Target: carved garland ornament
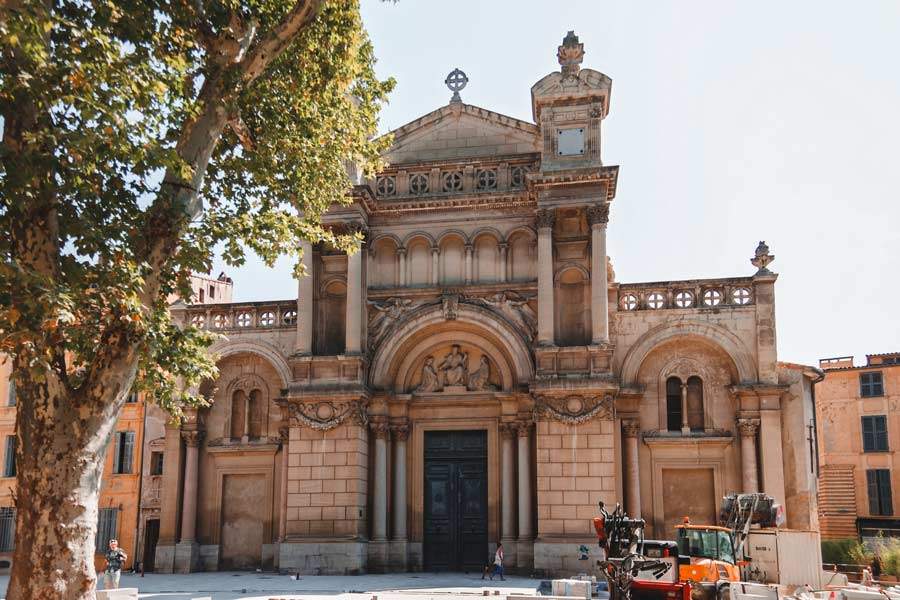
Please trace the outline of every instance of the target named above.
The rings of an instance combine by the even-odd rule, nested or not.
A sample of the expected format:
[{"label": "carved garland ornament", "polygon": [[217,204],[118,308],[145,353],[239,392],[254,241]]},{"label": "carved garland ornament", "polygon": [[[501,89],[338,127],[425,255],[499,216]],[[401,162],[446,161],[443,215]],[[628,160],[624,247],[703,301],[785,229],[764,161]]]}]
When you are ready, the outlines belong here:
[{"label": "carved garland ornament", "polygon": [[615,416],[614,398],[610,395],[600,396],[588,396],[573,395],[560,398],[542,396],[536,397],[534,413],[536,419],[549,418],[571,425],[578,425],[597,418],[604,420],[613,420]]},{"label": "carved garland ornament", "polygon": [[366,411],[366,403],[361,401],[336,402],[328,401],[323,401],[316,403],[308,403],[292,402],[288,405],[291,422],[317,430],[322,431],[334,429],[349,419],[354,425],[365,426],[368,422]]}]

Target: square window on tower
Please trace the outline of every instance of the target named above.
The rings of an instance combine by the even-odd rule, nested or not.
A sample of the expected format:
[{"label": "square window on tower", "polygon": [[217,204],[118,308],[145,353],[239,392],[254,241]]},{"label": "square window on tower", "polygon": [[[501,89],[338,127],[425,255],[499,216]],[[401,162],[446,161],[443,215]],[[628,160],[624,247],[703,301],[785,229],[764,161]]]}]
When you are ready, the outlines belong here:
[{"label": "square window on tower", "polygon": [[584,146],[584,128],[573,128],[569,129],[557,129],[558,136],[557,153],[560,156],[577,156],[584,155],[585,151]]}]

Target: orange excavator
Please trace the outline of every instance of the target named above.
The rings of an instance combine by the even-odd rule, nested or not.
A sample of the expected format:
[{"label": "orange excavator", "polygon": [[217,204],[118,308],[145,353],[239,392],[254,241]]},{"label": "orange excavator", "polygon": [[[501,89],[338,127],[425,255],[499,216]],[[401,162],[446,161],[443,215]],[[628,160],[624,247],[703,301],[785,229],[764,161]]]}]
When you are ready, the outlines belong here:
[{"label": "orange excavator", "polygon": [[761,493],[732,494],[724,498],[719,517],[720,525],[708,525],[692,524],[686,517],[683,524],[676,526],[676,539],[682,563],[679,567],[679,581],[691,582],[695,596],[710,600],[723,600],[728,597],[730,583],[742,580],[741,567],[747,565],[743,555],[744,546],[752,524],[764,527],[774,527],[783,524],[784,515],[781,505],[777,504],[772,497]]}]

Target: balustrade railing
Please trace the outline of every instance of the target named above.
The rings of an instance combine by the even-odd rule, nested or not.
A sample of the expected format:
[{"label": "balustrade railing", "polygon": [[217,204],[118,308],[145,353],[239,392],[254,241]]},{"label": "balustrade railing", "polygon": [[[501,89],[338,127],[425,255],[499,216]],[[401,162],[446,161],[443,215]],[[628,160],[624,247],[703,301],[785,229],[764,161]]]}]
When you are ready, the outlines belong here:
[{"label": "balustrade railing", "polygon": [[297,319],[297,305],[296,300],[284,300],[286,301],[200,305],[183,308],[182,323],[193,325],[199,328],[221,331],[235,330],[291,328],[296,327]]},{"label": "balustrade railing", "polygon": [[707,309],[750,306],[755,304],[753,277],[678,281],[645,283],[621,284],[618,289],[618,307],[620,311],[662,310],[667,309]]}]

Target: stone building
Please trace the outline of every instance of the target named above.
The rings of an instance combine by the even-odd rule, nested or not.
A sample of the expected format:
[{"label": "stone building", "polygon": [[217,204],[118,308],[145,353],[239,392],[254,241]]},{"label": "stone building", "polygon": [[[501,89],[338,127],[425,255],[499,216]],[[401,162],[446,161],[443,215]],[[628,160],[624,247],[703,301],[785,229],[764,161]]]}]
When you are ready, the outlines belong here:
[{"label": "stone building", "polygon": [[351,205],[335,207],[324,218],[328,227],[364,232],[364,250],[349,256],[326,246],[305,244],[298,299],[177,308],[176,319],[226,334],[213,349],[220,356],[220,378],[200,389],[213,403],[165,431],[156,568],[165,571],[262,567],[309,573],[479,569],[497,541],[504,542],[508,566],[545,573],[576,572],[579,544],[595,546],[590,524],[598,503],[623,501],[629,513],[645,517],[655,538],[669,537],[683,516],[712,523],[720,497],[730,491],[766,491],[786,505],[789,527],[816,528],[814,454],[805,443],[806,423],[813,421],[811,370],[777,362],[773,259],[762,242],[752,258],[754,276],[620,284],[606,255],[606,237],[616,193],[618,169],[601,161],[601,128],[610,108],[611,78],[581,66],[584,46],[569,32],[557,50],[561,68],[531,86],[533,122],[522,121],[462,102],[465,74],[455,70],[447,79],[451,102],[395,130],[383,173],[354,187]]},{"label": "stone building", "polygon": [[900,489],[898,485],[900,462],[897,451],[900,446],[900,352],[866,355],[866,364],[856,367],[852,356],[822,359],[820,365],[827,375],[822,383],[816,386],[816,412],[820,434],[819,449],[821,460],[819,506],[822,538],[828,539],[876,537],[880,532],[887,536],[900,537]]}]

